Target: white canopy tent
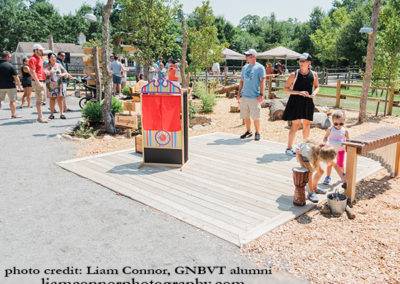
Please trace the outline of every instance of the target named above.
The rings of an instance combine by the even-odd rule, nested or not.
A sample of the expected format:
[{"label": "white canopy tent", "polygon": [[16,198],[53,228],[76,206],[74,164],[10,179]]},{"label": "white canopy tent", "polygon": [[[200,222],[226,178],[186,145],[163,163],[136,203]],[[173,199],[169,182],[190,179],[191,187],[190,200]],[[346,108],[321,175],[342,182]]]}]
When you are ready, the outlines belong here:
[{"label": "white canopy tent", "polygon": [[240,60],[244,61],[245,59],[245,55],[239,53],[227,48],[224,48],[222,51],[221,59],[222,58],[228,60]]},{"label": "white canopy tent", "polygon": [[257,58],[260,59],[278,59],[293,60],[297,60],[301,55],[301,54],[291,50],[282,46],[280,46],[270,50],[262,52],[263,53],[258,53]]}]

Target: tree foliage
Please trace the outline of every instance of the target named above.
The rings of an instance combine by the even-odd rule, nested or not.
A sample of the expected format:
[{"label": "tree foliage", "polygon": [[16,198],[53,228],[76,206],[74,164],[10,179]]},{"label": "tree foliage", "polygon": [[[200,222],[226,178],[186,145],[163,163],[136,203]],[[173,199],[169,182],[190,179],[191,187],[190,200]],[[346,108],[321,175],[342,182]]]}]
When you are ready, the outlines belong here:
[{"label": "tree foliage", "polygon": [[177,8],[177,4],[173,1],[165,0],[122,0],[120,4],[123,27],[128,31],[127,40],[140,50],[141,56],[145,61],[146,70],[145,74],[145,78],[147,78],[147,71],[152,61],[153,61],[163,54],[171,51],[174,45],[175,41],[172,34],[167,32],[167,29]]},{"label": "tree foliage", "polygon": [[224,47],[228,46],[228,44],[220,44],[218,37],[218,29],[214,25],[215,18],[209,1],[203,1],[202,6],[196,7],[191,17],[192,21],[194,25],[188,30],[190,54],[189,52],[189,58],[194,66],[198,67],[203,69],[211,65],[216,61],[220,61],[221,52]]}]

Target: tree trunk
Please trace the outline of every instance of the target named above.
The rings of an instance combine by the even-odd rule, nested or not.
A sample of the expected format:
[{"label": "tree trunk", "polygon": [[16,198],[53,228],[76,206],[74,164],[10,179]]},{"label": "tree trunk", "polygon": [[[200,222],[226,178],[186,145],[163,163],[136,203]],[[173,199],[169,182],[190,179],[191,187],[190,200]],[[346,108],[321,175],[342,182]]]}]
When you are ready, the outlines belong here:
[{"label": "tree trunk", "polygon": [[105,125],[106,132],[114,135],[116,131],[114,122],[114,118],[111,112],[112,98],[112,74],[109,68],[110,46],[110,24],[109,20],[112,7],[114,0],[107,0],[107,3],[104,7],[102,22],[102,56],[104,91],[104,103],[102,108],[103,112],[103,117]]},{"label": "tree trunk", "polygon": [[102,88],[101,79],[100,69],[99,60],[99,50],[97,46],[96,46],[94,47],[93,48],[93,57],[95,70],[96,80],[96,98],[98,102],[101,102],[102,98],[102,94],[101,92]]},{"label": "tree trunk", "polygon": [[52,51],[54,54],[55,50],[54,52],[54,46],[53,37],[54,36],[50,35],[48,37],[48,49]]},{"label": "tree trunk", "polygon": [[375,0],[373,9],[372,18],[372,24],[373,32],[368,37],[367,57],[366,60],[366,69],[363,82],[362,91],[360,102],[360,109],[358,121],[361,123],[365,122],[367,117],[366,110],[367,104],[368,92],[370,85],[374,58],[375,46],[375,42],[378,23],[378,19],[380,6],[381,2],[380,0]]},{"label": "tree trunk", "polygon": [[214,93],[218,94],[222,94],[231,92],[236,90],[237,92],[239,89],[239,84],[232,84],[234,85],[224,86],[220,87],[214,90]]},{"label": "tree trunk", "polygon": [[285,108],[283,104],[280,100],[272,100],[270,104],[270,119],[271,121],[280,120],[282,119],[283,113]]},{"label": "tree trunk", "polygon": [[188,87],[188,83],[186,80],[185,70],[186,66],[186,62],[187,46],[187,41],[188,35],[186,29],[186,21],[184,17],[183,16],[182,24],[182,28],[183,40],[182,47],[181,66],[180,70],[181,74],[182,86],[183,88],[187,88]]}]

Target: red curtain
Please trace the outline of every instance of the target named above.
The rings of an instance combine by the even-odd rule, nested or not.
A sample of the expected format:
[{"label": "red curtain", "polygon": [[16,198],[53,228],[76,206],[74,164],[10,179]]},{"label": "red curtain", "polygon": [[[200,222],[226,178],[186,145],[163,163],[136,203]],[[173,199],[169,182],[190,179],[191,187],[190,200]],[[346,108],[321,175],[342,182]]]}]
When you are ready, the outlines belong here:
[{"label": "red curtain", "polygon": [[160,130],[172,132],[179,131],[181,130],[180,112],[181,104],[181,96],[163,95],[142,95],[142,128],[145,130]]}]

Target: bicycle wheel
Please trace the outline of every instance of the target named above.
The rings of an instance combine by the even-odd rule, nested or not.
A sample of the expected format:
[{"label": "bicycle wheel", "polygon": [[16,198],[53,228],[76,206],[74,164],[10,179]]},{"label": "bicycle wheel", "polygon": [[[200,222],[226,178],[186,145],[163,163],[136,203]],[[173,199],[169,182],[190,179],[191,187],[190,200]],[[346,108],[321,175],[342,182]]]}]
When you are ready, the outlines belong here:
[{"label": "bicycle wheel", "polygon": [[81,98],[79,102],[79,105],[81,109],[85,106],[87,102],[87,98],[85,97],[83,98]]}]

